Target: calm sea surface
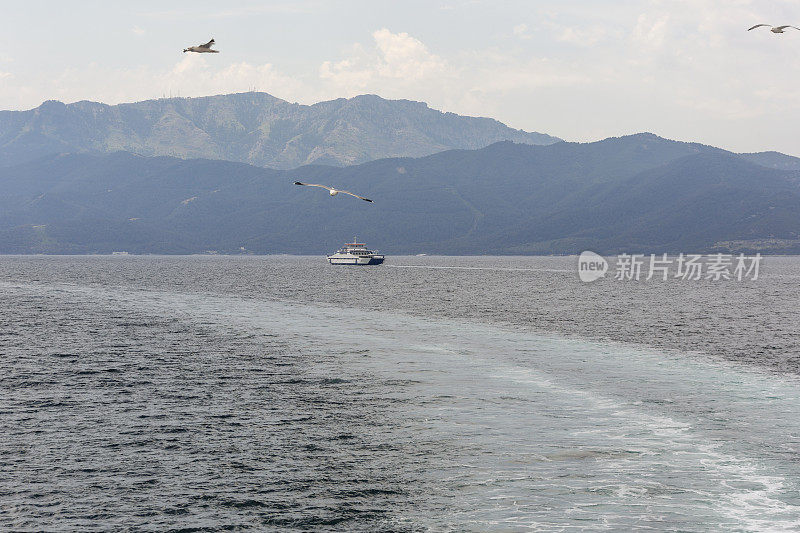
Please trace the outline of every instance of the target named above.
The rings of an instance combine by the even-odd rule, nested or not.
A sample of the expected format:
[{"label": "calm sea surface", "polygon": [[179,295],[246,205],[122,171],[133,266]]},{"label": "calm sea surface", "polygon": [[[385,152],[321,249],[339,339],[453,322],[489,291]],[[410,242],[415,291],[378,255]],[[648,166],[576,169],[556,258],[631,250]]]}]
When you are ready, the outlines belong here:
[{"label": "calm sea surface", "polygon": [[577,281],[575,257],[391,257],[379,267],[331,267],[320,257],[0,257],[0,530],[80,530],[205,531],[248,529],[286,531],[723,531],[797,531],[800,527],[800,257],[766,257],[757,281]]}]

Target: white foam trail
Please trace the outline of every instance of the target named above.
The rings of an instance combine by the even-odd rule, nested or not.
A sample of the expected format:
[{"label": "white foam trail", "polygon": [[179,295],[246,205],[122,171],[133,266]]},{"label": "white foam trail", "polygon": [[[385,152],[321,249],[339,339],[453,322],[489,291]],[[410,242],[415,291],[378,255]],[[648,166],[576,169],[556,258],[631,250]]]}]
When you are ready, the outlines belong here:
[{"label": "white foam trail", "polygon": [[[658,516],[690,515],[701,529],[792,531],[800,528],[796,463],[775,451],[775,447],[798,433],[800,389],[795,378],[781,378],[725,364],[615,344],[505,331],[490,325],[418,318],[398,313],[351,310],[346,313],[335,307],[218,296],[59,285],[48,286],[24,285],[21,290],[74,292],[167,316],[184,316],[206,327],[237,328],[298,339],[324,352],[344,345],[370,349],[373,358],[338,359],[339,371],[368,381],[370,376],[417,380],[418,386],[392,391],[409,401],[396,405],[426,422],[416,429],[433,441],[438,439],[468,446],[460,456],[431,458],[431,476],[439,487],[469,488],[462,507],[442,519],[462,525],[473,519],[477,529],[490,530],[493,524],[549,524],[548,529],[566,529],[559,516],[591,517],[594,526],[607,519],[609,529],[625,530],[631,513],[645,525],[658,523]],[[422,265],[390,265],[399,268],[446,268],[476,270],[537,270],[470,267],[429,267]],[[557,496],[561,505],[548,515],[541,506]],[[603,505],[605,516],[597,516],[592,506]]]},{"label": "white foam trail", "polygon": [[548,269],[534,268],[490,267],[477,267],[455,266],[439,266],[417,265],[385,265],[394,268],[407,268],[430,269],[455,270],[474,270],[497,271],[521,271],[544,272],[571,273],[575,273],[575,270],[565,269]]}]

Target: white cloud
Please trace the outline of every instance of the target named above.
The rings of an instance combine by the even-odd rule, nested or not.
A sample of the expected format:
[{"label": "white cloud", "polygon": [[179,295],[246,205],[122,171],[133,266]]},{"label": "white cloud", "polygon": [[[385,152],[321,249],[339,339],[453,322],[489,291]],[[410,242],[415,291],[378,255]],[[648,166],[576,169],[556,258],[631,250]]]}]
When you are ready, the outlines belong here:
[{"label": "white cloud", "polygon": [[642,47],[649,50],[660,49],[665,43],[668,25],[670,21],[670,14],[641,14],[638,18],[632,33],[632,38],[634,46]]},{"label": "white cloud", "polygon": [[[540,13],[540,19],[537,24],[540,32],[553,37],[556,41],[582,47],[589,47],[606,40],[621,38],[623,33],[617,26],[618,22],[608,22],[599,17],[591,17],[586,21],[578,15],[570,12],[560,14],[552,11]],[[525,38],[531,38],[532,34],[528,33],[527,25],[521,24],[514,29],[517,35],[517,28],[524,27],[519,34]]]},{"label": "white cloud", "polygon": [[677,100],[677,103],[686,108],[694,110],[708,117],[713,117],[719,119],[733,119],[737,120],[746,119],[751,119],[760,116],[763,112],[763,108],[759,105],[755,105],[751,102],[744,102],[741,98],[731,97],[733,98],[702,97],[693,96],[689,97],[682,97]]},{"label": "white cloud", "polygon": [[446,62],[438,56],[431,53],[423,43],[405,32],[393,33],[385,27],[372,33],[374,44],[370,49],[358,44],[353,45],[347,58],[336,61],[324,61],[320,67],[319,72],[320,78],[348,91],[365,89],[387,80],[393,83],[410,84],[424,79],[444,75],[448,69]]},{"label": "white cloud", "polygon": [[291,98],[291,93],[305,90],[300,82],[281,73],[270,63],[256,65],[245,62],[234,63],[223,67],[213,65],[214,58],[209,59],[200,54],[186,54],[169,72],[155,77],[162,87],[173,87],[181,91],[181,96],[188,96],[247,91],[256,88],[263,91],[271,92]]},{"label": "white cloud", "polygon": [[[53,98],[68,102],[87,99],[111,104],[160,97],[167,95],[188,97],[256,90],[267,92],[290,101],[311,100],[315,97],[302,82],[280,72],[271,64],[254,64],[240,62],[224,65],[215,64],[216,56],[210,59],[204,56],[195,54],[184,54],[181,59],[166,70],[153,70],[147,67],[129,68],[106,68],[93,63],[81,69],[71,68],[63,71],[45,93],[36,96],[37,104],[43,100]],[[0,98],[8,99],[17,89],[13,87],[0,87]],[[30,90],[24,95],[30,99]]]},{"label": "white cloud", "polygon": [[192,17],[211,19],[251,17],[266,14],[270,15],[289,14],[305,14],[320,10],[321,4],[316,0],[308,1],[294,0],[290,2],[271,2],[258,5],[225,5],[219,10],[209,10],[195,7],[185,8],[172,8],[155,10],[143,12],[142,16],[158,19],[186,19]]},{"label": "white cloud", "polygon": [[471,86],[485,92],[491,92],[499,96],[506,91],[531,90],[544,87],[559,87],[580,85],[592,82],[598,74],[596,70],[558,60],[547,58],[533,57],[523,60],[510,56],[497,53],[479,54],[474,61],[481,66],[478,71],[469,72],[469,81]]},{"label": "white cloud", "polygon": [[531,39],[532,35],[528,33],[528,24],[522,23],[514,26],[512,31],[514,35],[522,39]]},{"label": "white cloud", "polygon": [[600,26],[584,27],[566,27],[562,29],[557,37],[559,41],[581,46],[592,46],[609,37],[609,31],[604,27]]},{"label": "white cloud", "polygon": [[392,34],[388,29],[384,28],[373,33],[377,46],[384,60],[380,66],[380,73],[385,76],[398,78],[417,79],[442,71],[445,67],[444,61],[437,56],[430,53],[422,42],[404,33]]}]

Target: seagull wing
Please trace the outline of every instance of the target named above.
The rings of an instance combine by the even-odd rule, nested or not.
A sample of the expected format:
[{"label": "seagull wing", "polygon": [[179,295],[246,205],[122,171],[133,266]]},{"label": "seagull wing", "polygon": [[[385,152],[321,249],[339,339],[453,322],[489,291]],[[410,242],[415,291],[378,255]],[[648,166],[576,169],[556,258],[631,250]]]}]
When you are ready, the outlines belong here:
[{"label": "seagull wing", "polygon": [[771,25],[769,24],[758,24],[749,28],[747,31],[749,31],[759,27],[765,27],[763,26],[771,27]]},{"label": "seagull wing", "polygon": [[[314,184],[304,183],[297,181],[294,182],[295,185],[307,186],[324,188],[329,191],[333,189],[330,187],[318,184]],[[343,191],[338,191],[341,192],[345,192]]]},{"label": "seagull wing", "polygon": [[200,46],[204,48],[210,48],[215,44],[215,40],[212,38],[208,43],[201,45]]},{"label": "seagull wing", "polygon": [[369,199],[355,194],[351,192],[342,190],[338,190],[339,193],[347,194],[363,200],[369,202],[373,203],[373,201]]},{"label": "seagull wing", "polygon": [[783,26],[778,26],[777,29],[782,30],[787,28],[791,28],[800,30],[800,28],[795,27],[790,25],[781,25]]}]

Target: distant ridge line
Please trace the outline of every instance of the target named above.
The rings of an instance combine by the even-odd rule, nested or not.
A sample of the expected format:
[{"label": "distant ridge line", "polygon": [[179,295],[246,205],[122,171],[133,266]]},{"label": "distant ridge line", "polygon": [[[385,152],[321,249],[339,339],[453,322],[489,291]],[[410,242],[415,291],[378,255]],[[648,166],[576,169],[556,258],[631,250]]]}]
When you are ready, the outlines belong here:
[{"label": "distant ridge line", "polygon": [[305,105],[289,102],[265,93],[246,92],[202,97],[163,98],[111,105],[84,100],[68,104],[53,100],[44,101],[38,108],[22,111],[0,111],[0,165],[7,166],[52,153],[107,153],[120,150],[146,156],[166,155],[183,158],[203,158],[242,162],[263,167],[287,169],[310,164],[345,166],[390,157],[418,157],[452,149],[477,149],[505,140],[526,144],[545,145],[560,142],[558,137],[511,128],[492,118],[463,116],[430,108],[426,103],[407,100],[390,100],[368,94]]}]

